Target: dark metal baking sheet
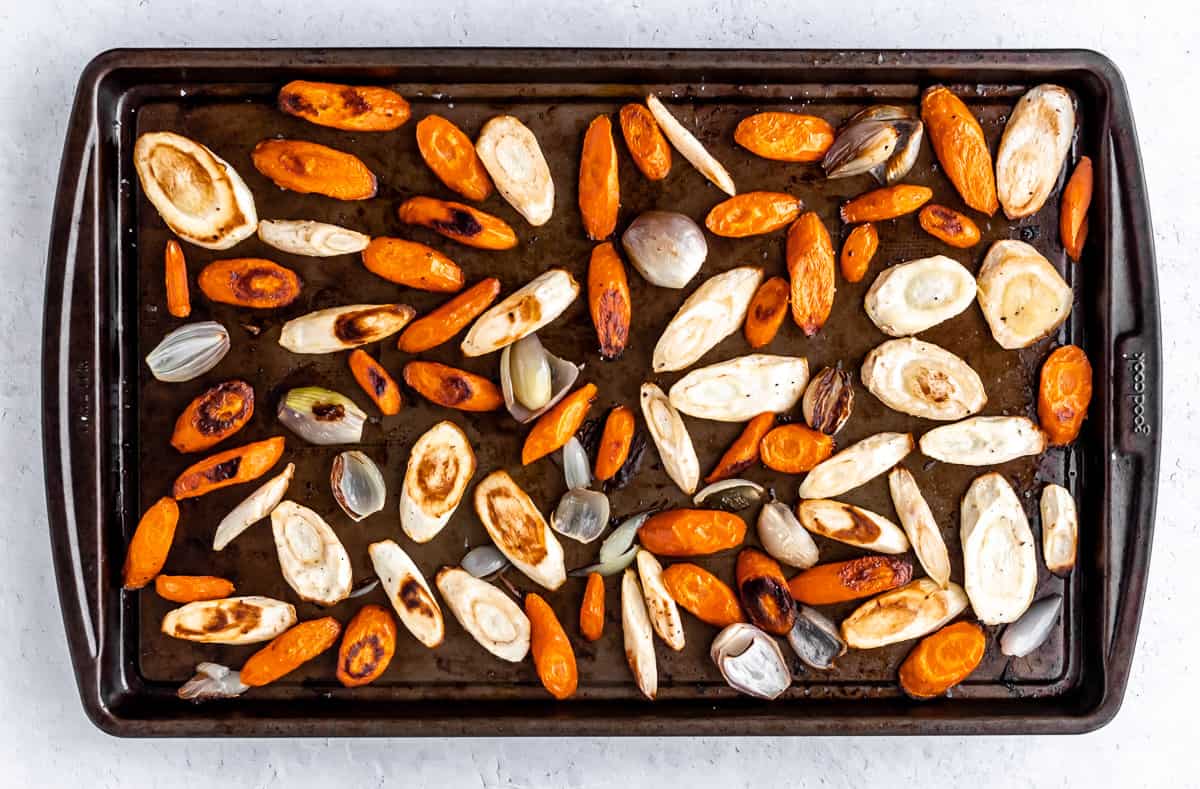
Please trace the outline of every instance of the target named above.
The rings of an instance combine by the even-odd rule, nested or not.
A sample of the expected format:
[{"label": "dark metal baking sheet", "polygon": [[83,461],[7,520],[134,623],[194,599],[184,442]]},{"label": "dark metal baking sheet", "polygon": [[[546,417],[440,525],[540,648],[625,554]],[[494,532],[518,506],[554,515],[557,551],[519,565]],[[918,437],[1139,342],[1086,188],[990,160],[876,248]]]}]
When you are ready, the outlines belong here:
[{"label": "dark metal baking sheet", "polygon": [[[1157,305],[1149,225],[1128,104],[1116,69],[1091,53],[916,53],[720,52],[267,50],[218,52],[121,51],[100,56],[84,73],[64,156],[47,285],[45,386],[47,490],[64,616],[85,706],[99,726],[119,734],[642,734],[1080,731],[1100,725],[1115,713],[1128,673],[1147,565],[1157,456]],[[1037,491],[1048,480],[1068,485],[1081,504],[1081,566],[1065,583],[1042,570],[1037,593],[1064,592],[1067,612],[1048,644],[1028,659],[1007,661],[992,644],[979,670],[950,699],[919,705],[901,698],[893,677],[910,644],[851,654],[828,677],[796,668],[794,689],[772,705],[734,697],[706,658],[714,629],[686,616],[688,647],[679,654],[659,647],[660,699],[640,701],[623,658],[615,579],[609,579],[606,636],[594,645],[576,638],[581,692],[568,703],[550,704],[529,665],[494,660],[450,620],[445,644],[433,652],[402,636],[391,668],[372,686],[347,692],[333,678],[333,653],[236,702],[194,707],[174,700],[173,691],[201,659],[239,664],[254,648],[195,646],[160,635],[157,625],[170,604],[151,593],[121,594],[119,565],[137,517],[194,458],[181,457],[165,443],[178,410],[209,383],[235,376],[251,381],[258,397],[254,419],[232,444],[284,433],[298,474],[289,494],[327,517],[348,548],[357,578],[370,575],[367,543],[397,538],[429,576],[487,538],[467,502],[436,541],[416,547],[397,528],[398,487],[410,445],[432,422],[449,417],[467,431],[480,459],[477,477],[506,466],[546,511],[565,487],[548,459],[522,470],[516,463],[524,430],[504,416],[448,413],[411,394],[401,415],[371,420],[361,447],[379,463],[390,486],[386,510],[356,525],[339,512],[327,488],[329,462],[338,449],[308,446],[279,427],[273,416],[278,394],[292,385],[323,384],[366,402],[349,375],[344,354],[302,358],[276,345],[282,322],[313,309],[353,302],[405,301],[424,312],[443,298],[394,286],[367,273],[354,257],[311,259],[286,255],[250,239],[228,253],[185,247],[190,272],[221,256],[262,255],[296,268],[306,283],[300,300],[282,311],[250,313],[194,298],[192,320],[217,319],[230,329],[234,348],[217,368],[194,382],[166,386],[150,377],[140,359],[177,322],[162,310],[161,253],[169,232],[136,188],[129,154],[138,133],[170,129],[202,141],[237,168],[255,194],[261,218],[310,218],[428,243],[454,257],[472,280],[497,275],[507,292],[550,266],[566,267],[583,280],[589,251],[575,206],[578,153],[586,122],[654,89],[732,172],[740,189],[792,191],[821,215],[839,243],[837,205],[872,185],[868,177],[826,182],[814,167],[765,162],[732,144],[732,129],[742,116],[763,109],[801,108],[837,123],[872,100],[914,105],[923,86],[944,81],[965,94],[994,147],[1016,95],[1047,79],[1067,86],[1079,99],[1080,132],[1073,155],[1088,153],[1098,164],[1092,236],[1082,265],[1069,265],[1057,240],[1056,199],[1030,220],[983,220],[984,243],[969,251],[949,250],[919,230],[913,217],[881,224],[881,252],[863,284],[839,283],[833,314],[821,335],[805,339],[789,321],[768,351],[807,356],[813,369],[840,362],[855,371],[867,351],[884,339],[860,308],[867,285],[884,265],[928,254],[948,254],[975,271],[990,240],[1015,236],[1033,242],[1076,286],[1075,312],[1058,336],[1015,354],[994,344],[977,307],[921,336],[961,354],[982,374],[989,396],[986,414],[1032,414],[1038,365],[1052,347],[1068,340],[1082,344],[1097,367],[1097,398],[1078,444],[1000,467],[1023,497],[1037,534]],[[511,222],[523,243],[511,252],[478,252],[397,222],[394,207],[409,194],[453,197],[422,164],[410,129],[431,111],[448,116],[472,135],[494,113],[517,114],[537,134],[556,180],[556,212],[548,226],[532,229],[496,195],[481,206]],[[619,362],[600,362],[582,298],[540,335],[555,353],[587,363],[582,377],[601,386],[594,416],[619,402],[634,406],[655,339],[684,296],[704,277],[739,264],[761,265],[768,276],[783,273],[783,234],[739,240],[712,237],[703,272],[683,292],[656,290],[631,274],[636,323],[630,349]],[[186,502],[168,572],[227,574],[242,591],[294,600],[279,573],[268,526],[255,526],[219,555],[209,549],[214,524],[253,487],[240,486]],[[252,168],[248,153],[259,139],[279,135],[325,143],[358,154],[381,178],[378,198],[353,204],[279,190]],[[393,85],[412,101],[414,120],[396,132],[372,135],[318,128],[273,109],[278,85],[298,76]],[[700,219],[722,196],[678,156],[667,181],[651,185],[621,152],[622,228],[642,210],[667,207]],[[915,452],[907,460],[935,510],[961,581],[957,502],[978,470],[932,463]],[[636,484],[611,496],[615,514],[684,501],[650,452]],[[924,431],[932,425],[891,412],[859,387],[856,413],[839,437],[840,446],[880,430]],[[709,468],[741,427],[688,419],[704,469]],[[926,145],[909,181],[930,185],[938,202],[960,203]],[[452,344],[422,355],[496,377],[496,355],[463,361]],[[582,583],[573,580],[548,599],[573,633]],[[881,478],[843,498],[890,514]],[[793,503],[797,480],[758,469],[749,475]],[[387,341],[367,349],[396,374],[408,358]],[[737,334],[705,356],[708,363],[748,351]],[[564,541],[569,567],[589,562],[596,548]],[[821,540],[823,561],[856,555],[854,549]],[[728,579],[733,553],[700,562]],[[352,599],[328,611],[344,621],[365,601]],[[322,612],[301,603],[302,620]],[[654,377],[666,388],[678,375]],[[854,606],[831,607],[838,619]]]}]

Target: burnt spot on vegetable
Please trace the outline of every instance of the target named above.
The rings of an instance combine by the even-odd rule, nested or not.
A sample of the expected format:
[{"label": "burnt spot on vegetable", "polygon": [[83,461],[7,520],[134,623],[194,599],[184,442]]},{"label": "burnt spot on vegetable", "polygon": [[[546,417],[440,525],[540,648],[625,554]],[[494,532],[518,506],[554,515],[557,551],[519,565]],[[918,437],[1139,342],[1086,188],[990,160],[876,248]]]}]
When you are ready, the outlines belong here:
[{"label": "burnt spot on vegetable", "polygon": [[312,413],[315,419],[319,421],[335,422],[340,421],[345,417],[345,409],[343,405],[331,403],[321,403],[312,406]]},{"label": "burnt spot on vegetable", "polygon": [[741,598],[747,614],[754,623],[772,632],[790,629],[791,621],[794,617],[794,601],[786,584],[777,578],[765,575],[749,578],[740,585]]},{"label": "burnt spot on vegetable", "polygon": [[372,390],[377,397],[382,397],[387,390],[387,381],[375,366],[367,366],[367,376]]},{"label": "burnt spot on vegetable", "polygon": [[424,617],[433,618],[439,614],[428,591],[414,578],[408,577],[402,583],[398,593],[398,599],[405,609]]},{"label": "burnt spot on vegetable", "polygon": [[353,643],[346,652],[345,658],[342,665],[342,672],[353,679],[360,679],[370,676],[374,673],[385,656],[385,648],[377,633],[369,633],[363,638]]},{"label": "burnt spot on vegetable", "polygon": [[208,469],[203,472],[204,479],[212,483],[222,482],[236,477],[243,457],[239,455],[217,464]]},{"label": "burnt spot on vegetable", "polygon": [[483,227],[476,217],[469,211],[459,208],[449,208],[447,218],[432,220],[431,225],[432,229],[452,235],[468,238],[476,236],[483,232]]},{"label": "burnt spot on vegetable", "polygon": [[299,116],[317,115],[318,110],[301,92],[293,90],[282,90],[279,95],[278,104],[280,110],[288,114]]},{"label": "burnt spot on vegetable", "polygon": [[229,429],[232,425],[246,417],[253,408],[254,398],[253,388],[243,381],[229,381],[220,384],[206,392],[197,410],[195,425],[197,431],[206,436],[218,435]]},{"label": "burnt spot on vegetable", "polygon": [[438,393],[438,402],[451,407],[469,400],[473,394],[473,389],[470,382],[461,376],[447,375],[440,379]]},{"label": "burnt spot on vegetable", "polygon": [[358,90],[349,86],[341,88],[339,94],[345,109],[349,114],[357,116],[365,114],[371,111],[371,105]]}]

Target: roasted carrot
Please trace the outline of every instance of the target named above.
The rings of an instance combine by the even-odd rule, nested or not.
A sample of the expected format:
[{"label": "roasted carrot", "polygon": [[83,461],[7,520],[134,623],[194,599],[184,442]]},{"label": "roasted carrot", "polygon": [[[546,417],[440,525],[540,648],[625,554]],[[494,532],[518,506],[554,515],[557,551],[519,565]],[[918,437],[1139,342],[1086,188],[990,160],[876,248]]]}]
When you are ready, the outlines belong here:
[{"label": "roasted carrot", "polygon": [[578,430],[596,396],[597,388],[594,384],[589,383],[572,392],[539,418],[527,436],[522,449],[522,464],[527,465],[564,446]]},{"label": "roasted carrot", "polygon": [[831,436],[798,423],[791,423],[773,428],[764,436],[760,445],[760,453],[763,464],[769,468],[783,473],[796,474],[809,471],[817,465],[831,456],[834,449],[834,441]]},{"label": "roasted carrot", "polygon": [[183,454],[207,450],[242,429],[254,413],[254,390],[247,382],[239,380],[230,380],[210,387],[191,401],[177,419],[171,439],[171,445]]},{"label": "roasted carrot", "polygon": [[585,133],[579,171],[578,200],[585,231],[590,239],[599,241],[613,234],[616,225],[620,199],[617,152],[613,139],[611,123],[607,116],[601,115],[593,119]]},{"label": "roasted carrot", "polygon": [[257,478],[272,468],[282,455],[285,443],[283,436],[279,436],[245,445],[210,456],[189,467],[176,478],[173,488],[173,494],[176,499],[197,497],[221,488],[250,481]]},{"label": "roasted carrot", "polygon": [[919,224],[925,231],[947,244],[957,248],[969,248],[979,243],[981,236],[979,228],[970,218],[959,212],[941,205],[926,205],[918,215]]},{"label": "roasted carrot", "polygon": [[166,299],[169,313],[173,316],[180,318],[189,316],[191,311],[189,288],[185,257],[180,244],[172,238],[166,244],[164,256],[165,280]]},{"label": "roasted carrot", "polygon": [[500,292],[500,281],[495,278],[488,278],[477,283],[406,327],[399,336],[397,348],[409,353],[419,353],[447,342],[490,306]]},{"label": "roasted carrot", "polygon": [[575,693],[578,683],[578,675],[574,651],[566,634],[553,610],[543,598],[535,593],[528,593],[525,598],[525,611],[530,623],[530,648],[536,671],[546,690],[558,700],[566,699]]},{"label": "roasted carrot", "polygon": [[743,542],[746,529],[746,523],[735,514],[719,510],[695,509],[673,509],[651,515],[638,530],[638,539],[643,548],[657,555],[677,557],[709,554],[735,547]]},{"label": "roasted carrot", "polygon": [[377,178],[362,161],[353,155],[314,143],[299,140],[269,139],[258,143],[252,153],[252,161],[257,170],[281,188],[301,193],[315,193],[342,200],[359,200],[373,198],[377,192]]},{"label": "roasted carrot", "polygon": [[758,462],[760,454],[760,446],[762,439],[771,429],[775,422],[775,413],[763,412],[749,421],[743,431],[721,457],[713,471],[705,478],[705,482],[710,484],[717,481],[735,477]]},{"label": "roasted carrot", "polygon": [[588,296],[589,308],[599,341],[601,358],[612,360],[619,357],[624,350],[629,336],[632,310],[629,287],[624,266],[612,242],[605,242],[595,247],[591,255],[588,273]]},{"label": "roasted carrot", "polygon": [[349,356],[349,365],[353,376],[359,385],[375,403],[383,415],[395,415],[401,410],[403,402],[399,387],[383,366],[363,350],[357,348]]},{"label": "roasted carrot", "polygon": [[964,103],[944,86],[936,86],[926,91],[921,101],[921,113],[928,137],[944,172],[968,206],[989,216],[993,215],[999,206],[996,189],[993,162],[982,127]]},{"label": "roasted carrot", "polygon": [[829,233],[816,213],[809,212],[804,214],[791,225],[788,233],[785,253],[791,288],[791,311],[794,322],[809,336],[816,334],[826,322],[831,311],[835,293],[835,257]]},{"label": "roasted carrot", "polygon": [[482,412],[495,410],[503,406],[504,400],[500,389],[489,380],[469,372],[438,363],[425,361],[412,361],[405,365],[402,374],[405,382],[425,398],[438,405],[463,411]]},{"label": "roasted carrot", "polygon": [[1080,260],[1088,232],[1088,213],[1093,193],[1093,169],[1091,159],[1087,156],[1082,156],[1064,188],[1060,213],[1060,234],[1063,245],[1069,257],[1076,262]]},{"label": "roasted carrot", "polygon": [[842,205],[840,213],[842,220],[849,224],[884,221],[914,212],[932,198],[932,190],[923,186],[904,184],[898,184],[877,189],[859,196]]},{"label": "roasted carrot", "polygon": [[746,621],[735,593],[717,577],[697,565],[689,563],[678,563],[665,568],[662,579],[670,595],[677,604],[703,621],[716,627],[725,627],[731,624]]},{"label": "roasted carrot", "polygon": [[653,181],[662,180],[669,174],[672,158],[670,147],[649,109],[641,104],[627,104],[620,109],[619,117],[624,141],[635,164],[646,178]]},{"label": "roasted carrot", "polygon": [[798,217],[803,207],[802,201],[790,194],[760,191],[737,194],[712,207],[705,220],[706,227],[716,235],[733,238],[739,238],[769,233],[785,227]]},{"label": "roasted carrot", "polygon": [[155,502],[142,516],[128,547],[122,573],[124,589],[140,589],[150,582],[161,570],[164,565],[172,543],[179,516],[179,508],[174,498],[164,497]]},{"label": "roasted carrot", "polygon": [[410,116],[409,103],[396,92],[385,88],[372,86],[357,86],[297,80],[287,83],[278,94],[278,106],[281,111],[319,125],[347,131],[373,132],[394,130],[404,124]]},{"label": "roasted carrot", "polygon": [[1092,369],[1085,352],[1077,346],[1067,345],[1054,350],[1043,364],[1041,369],[1038,399],[1038,422],[1053,446],[1069,444],[1078,436],[1087,413],[1092,394]]},{"label": "roasted carrot", "polygon": [[371,240],[362,253],[362,260],[365,267],[374,274],[392,282],[415,289],[437,292],[456,292],[462,289],[465,279],[462,270],[447,256],[423,244],[398,238],[379,237]]},{"label": "roasted carrot", "polygon": [[763,552],[753,548],[746,548],[739,554],[736,564],[737,585],[743,608],[753,624],[774,635],[786,635],[795,623],[796,608],[778,562]]},{"label": "roasted carrot", "polygon": [[835,140],[834,128],[826,121],[818,117],[788,112],[764,112],[752,115],[739,122],[734,135],[735,142],[761,157],[773,160],[792,162],[818,162]]},{"label": "roasted carrot", "polygon": [[765,347],[774,339],[787,315],[790,296],[790,287],[788,281],[781,277],[772,277],[761,284],[751,300],[743,328],[744,335],[749,345],[755,349]]},{"label": "roasted carrot", "polygon": [[243,307],[261,309],[279,308],[289,305],[299,297],[302,286],[301,278],[290,269],[266,259],[250,258],[215,260],[204,267],[198,277],[198,287],[210,301]]},{"label": "roasted carrot", "polygon": [[580,610],[580,630],[584,637],[590,641],[597,641],[603,634],[605,615],[605,591],[603,577],[599,573],[593,572],[589,574]]},{"label": "roasted carrot", "polygon": [[446,237],[472,247],[493,250],[506,250],[517,246],[517,237],[512,228],[499,218],[460,203],[419,196],[407,200],[396,209],[400,222],[426,227]]},{"label": "roasted carrot", "polygon": [[480,201],[490,196],[493,190],[493,184],[469,137],[452,122],[438,115],[428,115],[416,125],[416,137],[419,151],[423,159],[433,172],[447,187],[471,200]]},{"label": "roasted carrot", "polygon": [[252,687],[262,686],[278,680],[308,661],[326,651],[336,643],[341,630],[339,622],[331,616],[299,623],[275,638],[246,661],[240,672],[242,682]]},{"label": "roasted carrot", "polygon": [[177,576],[159,575],[154,579],[156,593],[164,599],[179,603],[184,603],[225,598],[233,594],[235,587],[233,583],[223,578],[211,576]]},{"label": "roasted carrot", "polygon": [[397,628],[395,619],[389,610],[379,605],[368,604],[363,606],[347,624],[339,650],[336,673],[338,680],[347,688],[363,686],[376,680],[387,668],[394,655],[397,641]]},{"label": "roasted carrot", "polygon": [[893,556],[866,556],[847,561],[818,565],[802,572],[790,579],[788,585],[793,598],[808,605],[821,605],[838,603],[872,596],[902,586],[912,579],[912,566],[907,560]]},{"label": "roasted carrot", "polygon": [[873,223],[866,223],[854,227],[846,238],[841,251],[840,264],[843,277],[849,282],[856,283],[863,279],[878,248],[879,242],[878,233]]},{"label": "roasted carrot", "polygon": [[593,476],[599,481],[606,481],[613,477],[624,464],[629,454],[635,431],[635,418],[632,410],[625,406],[618,406],[611,411],[607,417],[598,447]]},{"label": "roasted carrot", "polygon": [[986,637],[982,629],[974,623],[962,621],[947,626],[921,640],[903,662],[899,671],[900,687],[912,698],[922,700],[938,697],[967,678],[978,666],[982,659],[986,646]]}]

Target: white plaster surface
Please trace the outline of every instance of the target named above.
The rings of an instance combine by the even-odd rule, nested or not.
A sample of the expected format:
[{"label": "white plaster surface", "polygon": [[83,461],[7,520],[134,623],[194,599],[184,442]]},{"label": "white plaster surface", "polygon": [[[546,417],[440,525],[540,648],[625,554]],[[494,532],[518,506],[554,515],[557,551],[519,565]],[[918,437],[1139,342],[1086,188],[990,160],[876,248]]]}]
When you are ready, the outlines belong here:
[{"label": "white plaster surface", "polygon": [[[606,5],[600,0],[535,3],[524,0],[440,0],[432,3],[229,0],[0,0],[0,470],[0,786],[323,786],[582,787],[651,785],[681,787],[788,786],[924,787],[1197,786],[1197,663],[1200,536],[1200,363],[1195,339],[1200,321],[1200,249],[1195,41],[1200,30],[1200,13],[1192,2],[1081,0],[910,0],[879,3],[742,0],[733,3],[643,0]],[[1112,725],[1081,737],[903,739],[493,740],[120,741],[96,731],[81,712],[67,657],[48,548],[40,455],[39,346],[45,249],[64,127],[78,73],[93,55],[112,46],[536,45],[792,47],[1087,47],[1103,51],[1120,64],[1129,86],[1138,123],[1155,224],[1165,336],[1165,444],[1152,574],[1133,675],[1123,709]]]}]

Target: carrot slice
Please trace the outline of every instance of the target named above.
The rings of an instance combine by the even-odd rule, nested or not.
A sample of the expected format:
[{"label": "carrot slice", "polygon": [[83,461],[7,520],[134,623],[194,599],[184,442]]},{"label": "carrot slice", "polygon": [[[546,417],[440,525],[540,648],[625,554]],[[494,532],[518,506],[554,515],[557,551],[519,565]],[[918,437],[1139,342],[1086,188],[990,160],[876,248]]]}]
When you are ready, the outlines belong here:
[{"label": "carrot slice", "polygon": [[165,279],[165,285],[168,310],[172,316],[181,318],[190,316],[191,308],[186,263],[183,251],[179,243],[173,239],[167,242],[164,255]]},{"label": "carrot slice", "polygon": [[1080,260],[1088,232],[1088,215],[1093,193],[1093,168],[1091,159],[1087,156],[1082,156],[1064,188],[1060,213],[1060,234],[1063,245],[1069,257],[1076,262]]},{"label": "carrot slice", "polygon": [[450,340],[490,306],[500,292],[500,281],[495,278],[488,278],[477,283],[426,315],[413,322],[402,331],[396,344],[399,349],[409,353],[416,353],[431,349]]},{"label": "carrot slice", "polygon": [[976,624],[964,621],[949,625],[923,639],[909,654],[900,667],[899,678],[902,689],[912,698],[922,700],[938,697],[967,678],[978,666],[982,659],[986,646],[986,637],[982,629]]},{"label": "carrot slice", "polygon": [[713,471],[705,477],[705,482],[710,484],[717,481],[735,477],[758,462],[760,454],[760,445],[763,438],[775,424],[775,413],[765,412],[758,415],[748,422],[744,430],[722,456]]},{"label": "carrot slice", "polygon": [[252,443],[213,455],[189,467],[174,481],[173,494],[176,499],[197,497],[222,488],[250,481],[264,474],[278,462],[283,452],[285,441],[282,435]]},{"label": "carrot slice", "polygon": [[732,238],[739,238],[769,233],[787,226],[798,217],[803,206],[802,201],[790,194],[762,191],[742,193],[727,199],[713,207],[708,214],[705,221],[706,227],[715,235]]},{"label": "carrot slice", "polygon": [[1040,426],[1054,445],[1070,444],[1080,433],[1092,395],[1092,368],[1085,352],[1077,346],[1067,345],[1057,349],[1048,356],[1041,369],[1038,400],[1038,414]]},{"label": "carrot slice", "polygon": [[164,565],[172,543],[179,516],[179,510],[176,500],[164,496],[148,509],[141,518],[129,544],[122,572],[124,589],[140,589],[150,582],[161,570]]},{"label": "carrot slice", "polygon": [[787,314],[790,297],[790,286],[787,280],[781,277],[772,277],[761,284],[750,301],[743,329],[748,345],[757,350],[773,342]]},{"label": "carrot slice", "polygon": [[617,358],[623,353],[627,343],[630,329],[632,308],[628,282],[624,266],[612,242],[606,242],[595,247],[591,255],[588,273],[588,296],[589,308],[599,341],[601,357],[609,360]]},{"label": "carrot slice", "polygon": [[290,269],[266,259],[250,258],[235,258],[213,261],[204,267],[198,277],[198,286],[209,300],[236,306],[261,309],[279,308],[289,305],[299,297],[302,285],[300,277]]},{"label": "carrot slice", "polygon": [[773,160],[792,162],[812,162],[819,161],[834,141],[835,133],[831,125],[819,117],[788,112],[765,112],[752,115],[739,122],[734,135],[735,142],[761,157]]},{"label": "carrot slice", "polygon": [[619,471],[628,457],[634,436],[635,418],[632,410],[625,406],[619,406],[611,410],[606,420],[599,444],[594,469],[594,476],[599,481],[607,481]]},{"label": "carrot slice", "polygon": [[849,224],[883,221],[914,212],[932,198],[932,190],[923,186],[904,184],[898,184],[870,191],[842,205],[840,214],[843,221]]},{"label": "carrot slice", "polygon": [[469,137],[452,122],[438,115],[431,115],[422,119],[416,126],[416,137],[419,151],[426,164],[447,187],[471,200],[481,201],[490,196],[493,190],[493,184]]},{"label": "carrot slice", "polygon": [[392,282],[415,289],[437,292],[456,292],[462,289],[465,279],[462,270],[447,256],[423,244],[398,238],[379,237],[371,240],[362,253],[362,260],[365,267],[374,274]]},{"label": "carrot slice", "polygon": [[921,227],[931,235],[949,245],[958,248],[969,248],[979,243],[981,236],[979,228],[970,218],[959,212],[941,205],[926,205],[919,213],[918,220]]},{"label": "carrot slice", "polygon": [[600,240],[612,235],[616,225],[620,199],[617,152],[613,139],[611,123],[607,116],[601,115],[592,120],[585,134],[579,171],[578,200],[585,230],[591,240]]},{"label": "carrot slice", "polygon": [[278,680],[308,661],[326,651],[335,644],[341,630],[339,622],[331,616],[299,623],[275,638],[246,661],[240,672],[242,682],[252,687],[262,686]]},{"label": "carrot slice", "polygon": [[397,627],[393,615],[384,607],[373,604],[363,606],[347,624],[339,651],[336,673],[338,680],[347,688],[363,686],[376,680],[387,668],[395,653],[397,638]]},{"label": "carrot slice", "polygon": [[621,108],[619,116],[623,137],[627,148],[637,167],[647,179],[654,181],[665,179],[670,171],[672,158],[671,149],[649,109],[641,104],[627,104]]},{"label": "carrot slice", "polygon": [[691,509],[674,509],[654,514],[638,529],[638,539],[643,548],[657,555],[670,556],[694,556],[714,553],[734,547],[742,543],[746,529],[746,523],[735,514],[719,510]]},{"label": "carrot slice", "polygon": [[834,449],[834,441],[831,436],[797,423],[792,423],[773,428],[763,437],[760,447],[761,458],[764,465],[776,471],[792,474],[807,472],[831,456]]},{"label": "carrot slice", "polygon": [[315,193],[342,200],[359,200],[373,198],[377,192],[377,178],[360,159],[348,153],[307,141],[275,139],[258,142],[252,153],[252,161],[257,170],[281,188],[301,193]]},{"label": "carrot slice", "polygon": [[578,675],[574,651],[562,626],[550,605],[537,593],[528,593],[525,598],[525,612],[530,622],[531,632],[530,648],[535,667],[539,677],[547,691],[558,700],[566,699],[575,693],[578,683]]},{"label": "carrot slice", "polygon": [[775,635],[786,635],[795,623],[796,608],[778,562],[763,552],[753,548],[746,548],[739,554],[736,564],[737,584],[743,607],[751,622],[758,627]]},{"label": "carrot slice", "polygon": [[596,396],[597,390],[595,385],[589,383],[572,392],[539,418],[526,438],[522,451],[522,464],[527,465],[562,447],[577,431]]},{"label": "carrot slice", "polygon": [[281,111],[319,125],[349,131],[373,132],[394,130],[404,124],[410,116],[409,103],[396,92],[382,87],[366,86],[353,86],[331,83],[297,80],[287,83],[278,94],[278,106]]},{"label": "carrot slice", "polygon": [[188,603],[198,601],[219,599],[231,596],[235,590],[234,584],[226,579],[212,576],[178,576],[158,575],[155,579],[155,590],[160,597],[178,603]]},{"label": "carrot slice", "polygon": [[438,363],[425,361],[413,361],[405,365],[402,375],[406,383],[424,397],[434,403],[446,407],[464,411],[483,412],[495,410],[503,406],[504,400],[500,389],[489,380],[469,372]]},{"label": "carrot slice", "polygon": [[863,279],[878,248],[879,242],[878,233],[874,225],[870,223],[865,223],[854,228],[847,237],[842,248],[840,262],[843,276],[848,282],[855,283]]},{"label": "carrot slice", "polygon": [[844,602],[871,596],[899,587],[909,582],[912,577],[912,566],[907,560],[893,556],[866,556],[847,561],[818,565],[802,572],[792,578],[788,584],[791,594],[797,601],[810,605],[823,605]]},{"label": "carrot slice", "polygon": [[403,401],[398,385],[382,365],[361,349],[356,349],[349,355],[349,365],[353,376],[359,385],[375,403],[383,415],[395,415],[402,409]]},{"label": "carrot slice", "polygon": [[605,615],[605,591],[603,578],[599,573],[593,572],[589,574],[580,610],[580,630],[584,637],[591,641],[597,641],[603,634]]},{"label": "carrot slice", "polygon": [[989,216],[995,213],[999,205],[996,191],[993,162],[982,127],[964,103],[944,86],[936,86],[926,91],[921,101],[921,113],[929,139],[945,174],[954,185],[968,206]]},{"label": "carrot slice", "polygon": [[177,419],[171,439],[171,445],[180,452],[185,453],[204,451],[229,437],[244,427],[254,413],[254,390],[247,382],[239,380],[231,380],[212,386],[192,400]]},{"label": "carrot slice", "polygon": [[785,254],[791,287],[791,309],[794,322],[809,336],[816,334],[827,320],[831,311],[835,293],[835,257],[829,233],[816,213],[807,212],[794,222],[788,232]]},{"label": "carrot slice", "polygon": [[662,579],[670,595],[678,605],[708,624],[719,627],[746,621],[734,591],[717,577],[697,565],[689,563],[676,563],[663,570]]},{"label": "carrot slice", "polygon": [[396,211],[401,222],[423,226],[446,237],[472,247],[493,250],[506,250],[517,246],[517,237],[512,228],[499,218],[460,203],[420,196],[407,199]]}]

